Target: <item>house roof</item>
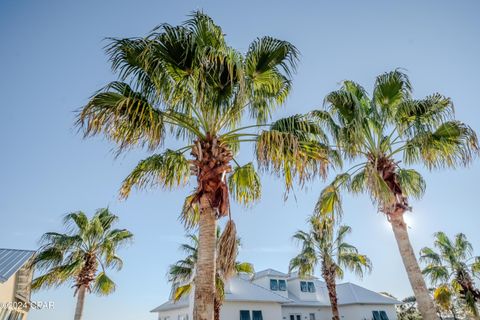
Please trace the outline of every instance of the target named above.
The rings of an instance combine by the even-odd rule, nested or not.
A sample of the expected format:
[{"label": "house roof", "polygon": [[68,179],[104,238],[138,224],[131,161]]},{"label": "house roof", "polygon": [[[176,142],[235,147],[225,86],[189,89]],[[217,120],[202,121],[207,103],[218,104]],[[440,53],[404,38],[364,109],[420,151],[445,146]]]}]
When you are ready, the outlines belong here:
[{"label": "house roof", "polygon": [[[401,302],[397,300],[373,291],[361,287],[352,283],[343,283],[336,286],[338,301],[338,305],[363,304],[383,304],[388,305],[397,304],[401,304]],[[300,299],[289,291],[289,298],[293,301],[286,305],[293,306],[329,306],[330,304],[328,290],[325,283],[319,280],[315,280],[316,294],[316,300],[309,301]]]},{"label": "house roof", "polygon": [[317,277],[313,276],[307,276],[301,277],[298,272],[294,272],[290,274],[288,280],[303,279],[310,280],[314,280],[318,279]]},{"label": "house roof", "polygon": [[187,297],[179,300],[180,301],[175,302],[172,300],[170,300],[166,302],[152,310],[149,312],[158,312],[172,310],[177,309],[184,308],[189,306],[189,302],[188,295]]},{"label": "house roof", "polygon": [[25,265],[28,260],[35,254],[35,251],[27,250],[8,249],[4,249],[0,248],[0,283],[6,282],[9,278]]},{"label": "house roof", "polygon": [[352,283],[346,283],[337,285],[337,289],[338,301],[340,305],[355,304],[401,304],[402,302],[392,298],[373,291],[367,289]]},{"label": "house roof", "polygon": [[287,298],[241,277],[234,277],[229,280],[228,285],[226,289],[225,296],[225,301],[248,301],[271,302],[285,303],[292,301]]},{"label": "house roof", "polygon": [[[237,276],[230,279],[226,285],[225,292],[225,301],[265,302],[284,303],[291,302],[291,300],[260,286],[241,276]],[[170,300],[154,309],[150,312],[158,312],[171,310],[188,307],[189,303],[189,297],[187,296],[176,302]]]},{"label": "house roof", "polygon": [[257,279],[268,276],[277,277],[288,278],[289,276],[289,275],[273,269],[266,269],[255,273],[254,278]]}]

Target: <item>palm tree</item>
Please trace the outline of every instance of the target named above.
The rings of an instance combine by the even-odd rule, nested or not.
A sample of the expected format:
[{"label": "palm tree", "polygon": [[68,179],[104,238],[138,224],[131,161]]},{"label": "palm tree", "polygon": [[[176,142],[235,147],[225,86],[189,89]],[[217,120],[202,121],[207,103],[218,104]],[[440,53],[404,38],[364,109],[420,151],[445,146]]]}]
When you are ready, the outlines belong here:
[{"label": "palm tree", "polygon": [[[190,241],[190,243],[182,244],[181,249],[188,255],[183,259],[179,260],[175,264],[170,266],[169,273],[169,281],[172,282],[173,288],[173,298],[176,302],[191,291],[194,281],[198,255],[198,237],[194,234],[188,234],[187,237]],[[218,255],[217,258],[216,283],[215,312],[214,320],[220,320],[220,312],[224,299],[224,283],[234,274],[241,273],[254,274],[254,269],[253,265],[247,262],[239,262],[234,259],[233,271],[227,271],[225,266],[230,264],[223,263],[225,257]],[[225,239],[225,237],[222,238],[220,228],[217,228],[217,239]],[[240,239],[237,239],[236,243],[237,247],[240,246]],[[217,245],[220,247],[222,245],[220,241]],[[231,255],[227,258],[230,259]]]},{"label": "palm tree", "polygon": [[427,266],[423,270],[423,274],[429,277],[433,285],[439,285],[434,293],[435,300],[440,301],[439,305],[445,309],[451,309],[451,300],[453,295],[456,294],[462,299],[469,310],[476,318],[479,318],[479,313],[476,304],[480,302],[480,290],[475,287],[474,277],[480,273],[480,256],[473,256],[473,247],[464,234],[458,233],[452,241],[444,232],[438,232],[433,236],[435,237],[434,246],[437,250],[427,247],[422,248],[420,252],[420,261],[426,262]]},{"label": "palm tree", "polygon": [[418,100],[412,98],[412,88],[407,75],[397,70],[377,76],[371,98],[365,89],[353,81],[344,81],[340,89],[329,93],[325,99],[325,109],[315,111],[311,114],[327,128],[337,148],[352,165],[347,171],[338,175],[321,193],[316,208],[317,213],[323,215],[341,214],[341,191],[346,190],[353,193],[368,193],[380,212],[384,213],[391,225],[420,311],[425,320],[437,319],[435,308],[424,280],[411,244],[403,216],[406,211],[411,210],[409,198],[419,198],[424,194],[426,183],[418,171],[403,166],[413,164],[423,164],[429,169],[454,168],[469,165],[479,151],[476,133],[467,125],[454,119],[453,105],[451,100],[437,93]]},{"label": "palm tree", "polygon": [[[291,75],[295,70],[298,53],[296,48],[288,42],[268,37],[258,38],[251,43],[247,52],[243,54],[227,45],[223,30],[202,12],[194,12],[188,21],[178,26],[164,24],[156,28],[145,38],[112,39],[107,49],[114,71],[118,73],[119,81],[114,81],[95,94],[78,114],[77,125],[84,130],[84,136],[102,134],[118,145],[118,153],[136,146],[145,146],[154,154],[139,163],[124,181],[120,191],[121,196],[127,198],[133,187],[142,188],[158,186],[171,190],[187,183],[191,175],[196,176],[196,188],[184,207],[186,211],[199,209],[199,247],[194,299],[194,320],[212,320],[215,273],[215,232],[217,219],[229,215],[229,187],[234,199],[243,204],[255,202],[261,197],[260,179],[253,164],[240,165],[235,158],[244,142],[254,142],[259,169],[284,177],[287,192],[297,180],[301,184],[318,173],[325,175],[330,157],[339,162],[337,154],[328,148],[321,130],[314,122],[299,114],[269,123],[276,108],[285,102],[291,87]],[[164,148],[165,139],[168,134],[177,140],[175,150]],[[188,151],[192,157],[185,156]]]},{"label": "palm tree", "polygon": [[367,256],[359,253],[356,247],[345,242],[345,237],[351,232],[351,228],[345,225],[336,227],[331,219],[327,218],[321,219],[313,215],[310,219],[310,231],[297,231],[293,237],[301,244],[302,248],[300,253],[290,261],[289,271],[298,270],[300,277],[312,276],[317,266],[321,266],[322,277],[324,278],[328,289],[332,312],[332,320],[340,320],[338,308],[336,289],[336,278],[342,278],[345,270],[352,271],[361,278],[366,270],[371,270],[371,263]]},{"label": "palm tree", "polygon": [[32,266],[45,272],[32,281],[32,289],[37,290],[42,288],[57,287],[68,282],[72,282],[77,296],[77,301],[74,319],[78,320],[82,319],[84,305],[86,293],[92,292],[101,295],[108,295],[115,291],[116,285],[106,272],[110,268],[121,270],[124,261],[117,255],[117,249],[132,240],[133,236],[127,229],[113,229],[113,225],[118,221],[118,217],[110,212],[108,208],[98,209],[90,220],[86,214],[80,211],[68,214],[64,217],[64,224],[67,231],[65,233],[47,232],[41,238],[41,246],[33,259]]}]

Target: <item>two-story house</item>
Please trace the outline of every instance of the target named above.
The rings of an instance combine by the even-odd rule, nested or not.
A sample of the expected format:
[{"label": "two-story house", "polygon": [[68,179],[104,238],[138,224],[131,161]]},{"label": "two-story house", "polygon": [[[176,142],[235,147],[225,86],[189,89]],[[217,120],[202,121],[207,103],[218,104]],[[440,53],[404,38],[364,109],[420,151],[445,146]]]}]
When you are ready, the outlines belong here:
[{"label": "two-story house", "polygon": [[[225,301],[220,314],[221,320],[326,320],[331,319],[331,311],[328,293],[325,283],[317,278],[301,278],[296,274],[286,274],[270,268],[256,273],[253,277],[242,275],[237,276],[228,281],[225,288]],[[341,319],[348,320],[396,320],[395,305],[402,302],[351,283],[343,283],[337,285],[338,302]],[[192,319],[192,295],[177,302],[170,300],[151,311],[158,314],[158,320],[187,320]]]}]

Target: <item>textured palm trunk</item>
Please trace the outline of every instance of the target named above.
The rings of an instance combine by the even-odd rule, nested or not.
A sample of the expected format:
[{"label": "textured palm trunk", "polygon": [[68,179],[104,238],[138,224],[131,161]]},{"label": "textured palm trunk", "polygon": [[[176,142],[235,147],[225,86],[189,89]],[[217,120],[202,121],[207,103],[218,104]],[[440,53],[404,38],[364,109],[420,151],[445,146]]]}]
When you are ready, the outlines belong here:
[{"label": "textured palm trunk", "polygon": [[215,299],[214,304],[214,319],[216,320],[220,320],[220,310],[221,312],[222,303],[219,299]]},{"label": "textured palm trunk", "polygon": [[77,296],[77,300],[74,318],[74,320],[81,320],[83,316],[83,312],[85,299],[86,293],[86,287],[83,285],[78,288]]},{"label": "textured palm trunk", "polygon": [[198,258],[196,270],[195,284],[194,303],[193,320],[214,320],[215,281],[216,256],[216,214],[210,203],[209,199],[204,195],[200,200],[199,236]]},{"label": "textured palm trunk", "polygon": [[408,277],[409,281],[414,292],[419,310],[424,320],[438,320],[438,316],[432,299],[428,290],[409,238],[406,225],[403,218],[404,210],[399,208],[396,212],[389,214],[389,218],[397,243]]},{"label": "textured palm trunk", "polygon": [[322,275],[326,283],[327,288],[329,295],[329,299],[331,304],[332,316],[332,320],[340,320],[339,312],[338,307],[338,302],[336,290],[336,273],[334,269],[330,267],[330,268],[326,266],[323,266]]},{"label": "textured palm trunk", "polygon": [[458,319],[455,312],[454,306],[451,307],[451,312],[454,320],[458,320]]}]

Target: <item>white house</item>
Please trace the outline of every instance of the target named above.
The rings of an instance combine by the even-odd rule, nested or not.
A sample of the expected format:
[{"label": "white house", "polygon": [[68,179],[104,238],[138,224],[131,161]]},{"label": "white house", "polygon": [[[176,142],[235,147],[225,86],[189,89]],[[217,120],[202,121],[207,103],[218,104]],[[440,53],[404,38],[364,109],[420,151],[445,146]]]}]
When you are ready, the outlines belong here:
[{"label": "white house", "polygon": [[[268,269],[257,273],[251,278],[245,275],[240,275],[231,279],[226,285],[225,292],[225,301],[220,314],[221,320],[326,320],[331,319],[331,313],[328,293],[325,283],[316,278],[302,279],[296,274],[286,274],[272,269]],[[337,284],[338,303],[341,319],[348,320],[396,320],[395,305],[402,303],[385,295],[374,292],[360,286],[350,283]],[[192,320],[193,294],[175,303],[171,299],[150,312],[158,313],[158,320]]]}]

